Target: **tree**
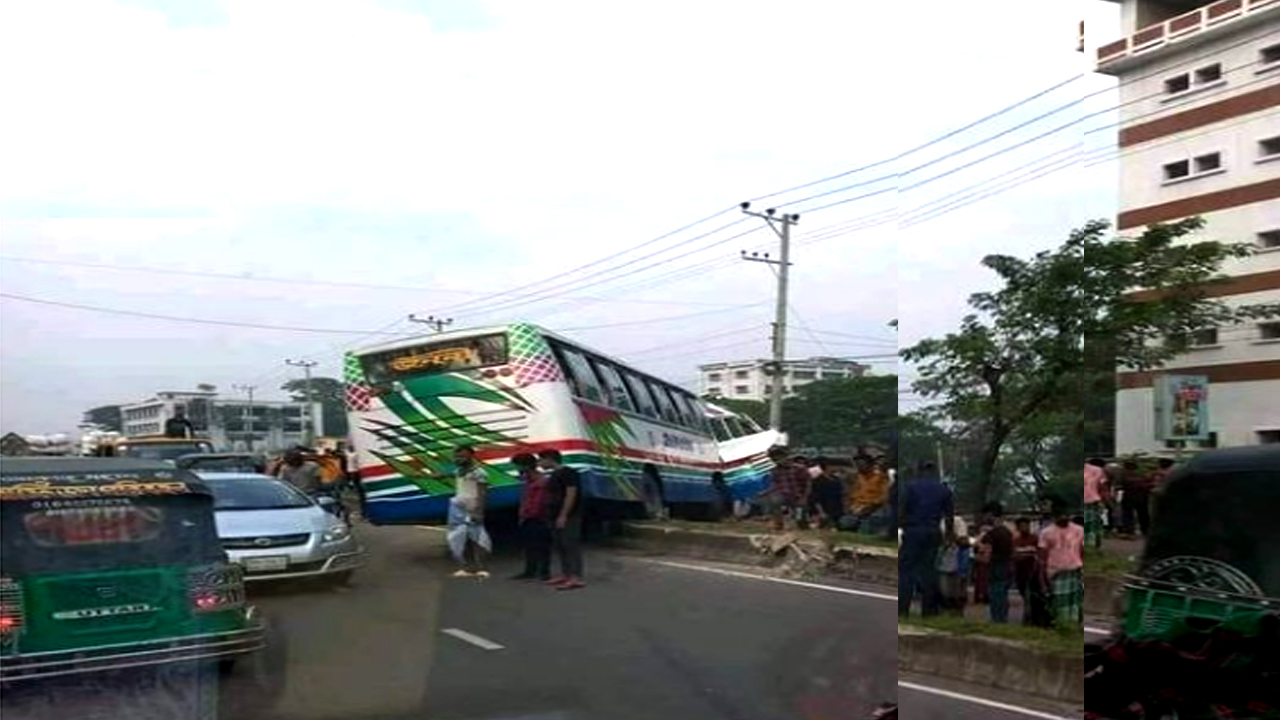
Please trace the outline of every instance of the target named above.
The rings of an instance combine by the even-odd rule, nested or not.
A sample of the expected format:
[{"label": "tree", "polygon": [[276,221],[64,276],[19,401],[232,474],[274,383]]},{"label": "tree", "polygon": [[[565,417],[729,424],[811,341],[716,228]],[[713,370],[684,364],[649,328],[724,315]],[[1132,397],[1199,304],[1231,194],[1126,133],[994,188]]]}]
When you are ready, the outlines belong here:
[{"label": "tree", "polygon": [[85,423],[99,426],[107,431],[123,432],[123,419],[121,405],[105,405],[90,409],[84,413],[83,419]]},{"label": "tree", "polygon": [[897,424],[897,375],[883,375],[816,381],[800,386],[795,396],[785,400],[783,406],[783,424],[792,445],[804,447],[840,447],[863,444],[873,444],[889,448],[893,443]]},{"label": "tree", "polygon": [[1187,237],[1204,226],[1198,217],[1169,224],[1149,226],[1139,237],[1108,239],[1109,223],[1095,220],[1072,232],[1061,248],[1039,253],[1029,260],[1002,255],[987,256],[982,263],[998,275],[1002,285],[997,291],[974,294],[969,302],[976,312],[965,317],[959,330],[942,338],[926,339],[900,353],[905,360],[919,364],[920,376],[914,387],[923,396],[941,401],[940,408],[952,419],[977,426],[985,439],[979,467],[980,497],[990,497],[1002,452],[1018,432],[1032,433],[1031,423],[1057,415],[1059,436],[1085,436],[1083,399],[1119,367],[1140,371],[1154,370],[1187,349],[1189,335],[1198,330],[1280,315],[1280,305],[1232,307],[1207,295],[1208,288],[1224,279],[1219,270],[1226,260],[1251,255],[1250,246],[1209,241],[1187,242]]},{"label": "tree", "polygon": [[[326,377],[312,377],[311,388],[314,402],[320,404],[322,411],[322,422],[321,435],[333,437],[345,437],[348,431],[345,402],[345,388],[341,381]],[[280,388],[288,393],[295,402],[306,402],[306,381],[302,379],[293,379],[284,383]]]}]

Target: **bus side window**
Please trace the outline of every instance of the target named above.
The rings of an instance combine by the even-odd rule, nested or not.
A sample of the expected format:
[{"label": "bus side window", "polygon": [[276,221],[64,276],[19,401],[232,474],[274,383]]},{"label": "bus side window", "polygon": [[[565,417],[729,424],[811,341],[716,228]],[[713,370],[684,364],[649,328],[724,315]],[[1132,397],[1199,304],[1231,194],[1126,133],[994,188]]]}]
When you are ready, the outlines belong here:
[{"label": "bus side window", "polygon": [[660,417],[668,422],[678,424],[679,418],[675,407],[665,389],[660,383],[650,382],[649,385],[660,411]]},{"label": "bus side window", "polygon": [[681,424],[690,429],[698,429],[698,425],[697,421],[698,415],[692,408],[686,395],[681,391],[672,388],[670,393],[681,418]]},{"label": "bus side window", "polygon": [[600,403],[604,403],[604,393],[600,382],[586,358],[576,351],[566,347],[559,347],[558,349],[564,361],[565,368],[572,379],[575,390],[575,394],[590,401]]},{"label": "bus side window", "polygon": [[729,416],[724,418],[725,423],[732,438],[739,438],[748,434],[740,420],[735,416]]},{"label": "bus side window", "polygon": [[711,418],[711,423],[713,434],[717,441],[724,442],[732,438],[722,417]]},{"label": "bus side window", "polygon": [[658,411],[644,381],[629,371],[623,371],[623,376],[627,386],[631,389],[633,398],[637,405],[638,411],[647,416],[655,418],[659,417]]},{"label": "bus side window", "polygon": [[682,410],[685,413],[689,426],[693,429],[705,434],[708,432],[707,428],[705,415],[695,396],[691,394],[681,391],[677,391],[676,395],[676,399]]},{"label": "bus side window", "polygon": [[635,412],[635,406],[628,390],[617,370],[609,362],[596,358],[591,358],[591,362],[603,381],[605,387],[612,399],[611,406],[626,411]]}]

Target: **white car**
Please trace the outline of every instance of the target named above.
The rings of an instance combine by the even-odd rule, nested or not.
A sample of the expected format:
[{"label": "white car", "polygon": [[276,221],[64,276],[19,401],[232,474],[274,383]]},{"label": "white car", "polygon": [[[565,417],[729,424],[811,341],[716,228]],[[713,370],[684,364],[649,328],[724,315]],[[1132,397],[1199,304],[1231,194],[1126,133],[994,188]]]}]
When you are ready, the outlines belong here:
[{"label": "white car", "polygon": [[244,568],[246,581],[282,580],[291,578],[330,577],[339,582],[346,582],[363,562],[364,554],[348,523],[332,514],[319,502],[285,482],[260,474],[207,472],[198,474],[214,495],[217,528],[220,539],[231,560]]}]

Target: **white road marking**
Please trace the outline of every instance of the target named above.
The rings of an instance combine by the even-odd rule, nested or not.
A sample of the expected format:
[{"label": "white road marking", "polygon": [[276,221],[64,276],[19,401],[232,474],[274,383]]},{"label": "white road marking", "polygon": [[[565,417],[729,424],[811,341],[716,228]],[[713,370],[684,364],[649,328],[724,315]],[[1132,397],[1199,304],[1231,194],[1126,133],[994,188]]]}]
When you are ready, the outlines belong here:
[{"label": "white road marking", "polygon": [[504,646],[460,629],[452,628],[442,630],[442,633],[453,637],[485,650],[491,651],[504,649]]},{"label": "white road marking", "polygon": [[1044,720],[1073,720],[1064,716],[1051,714],[1031,709],[977,697],[903,681],[899,681],[898,686],[907,689],[992,708]]},{"label": "white road marking", "polygon": [[417,525],[413,527],[420,529],[435,532],[440,532],[442,533],[447,532],[447,528],[442,526],[433,526]]},{"label": "white road marking", "polygon": [[793,580],[771,576],[669,561],[645,560],[643,561],[667,567],[690,570],[731,577],[764,581],[793,586],[889,601],[897,602],[897,596],[842,587]]},{"label": "white road marking", "polygon": [[1111,634],[1111,632],[1103,629],[1086,626],[1083,628],[1085,633],[1102,636],[1106,636]]}]

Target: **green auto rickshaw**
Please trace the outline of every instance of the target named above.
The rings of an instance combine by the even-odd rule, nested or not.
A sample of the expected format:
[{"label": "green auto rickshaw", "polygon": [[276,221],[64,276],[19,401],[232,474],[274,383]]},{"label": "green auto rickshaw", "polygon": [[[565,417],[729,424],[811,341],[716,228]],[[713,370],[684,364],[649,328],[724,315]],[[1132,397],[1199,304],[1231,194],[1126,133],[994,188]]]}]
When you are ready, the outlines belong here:
[{"label": "green auto rickshaw", "polygon": [[1280,445],[1260,445],[1205,451],[1174,470],[1155,497],[1151,530],[1137,571],[1125,579],[1124,608],[1119,630],[1108,641],[1085,646],[1085,689],[1087,718],[1280,718]]},{"label": "green auto rickshaw", "polygon": [[239,659],[259,655],[265,641],[264,623],[247,600],[241,570],[229,562],[217,535],[212,494],[195,475],[163,461],[122,458],[31,457],[0,459],[0,681],[7,686],[23,681],[87,673],[206,661],[228,668]]}]

